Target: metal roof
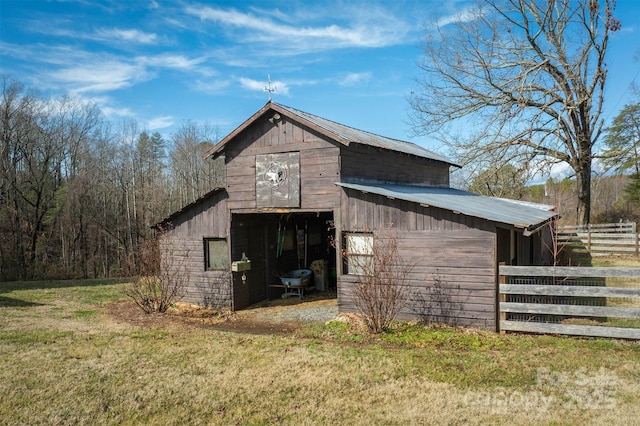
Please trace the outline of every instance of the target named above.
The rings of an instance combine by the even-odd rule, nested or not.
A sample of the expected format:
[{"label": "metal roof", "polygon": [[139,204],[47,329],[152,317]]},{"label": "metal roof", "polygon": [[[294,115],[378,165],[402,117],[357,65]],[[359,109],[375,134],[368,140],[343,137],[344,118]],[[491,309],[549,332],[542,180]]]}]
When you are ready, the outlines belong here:
[{"label": "metal roof", "polygon": [[500,198],[489,197],[461,190],[450,188],[415,186],[387,184],[358,184],[341,182],[336,184],[342,187],[368,193],[376,194],[393,199],[399,199],[420,204],[424,206],[431,206],[448,210],[461,214],[513,226],[517,228],[523,228],[528,233],[532,232],[551,219],[559,215],[553,211],[553,206],[532,203],[528,203]]},{"label": "metal roof", "polygon": [[296,109],[279,104],[270,101],[208,151],[204,156],[205,158],[222,152],[225,146],[241,132],[254,122],[264,115],[271,115],[275,112],[288,117],[305,125],[344,145],[355,143],[407,154],[445,163],[457,167],[461,167],[447,158],[430,151],[413,143],[385,137],[337,123]]},{"label": "metal roof", "polygon": [[348,142],[356,143],[404,153],[447,163],[455,166],[460,167],[447,158],[419,146],[413,143],[409,142],[377,135],[369,132],[357,129],[317,116],[286,106],[274,103],[274,105],[279,107],[291,114],[322,128]]}]

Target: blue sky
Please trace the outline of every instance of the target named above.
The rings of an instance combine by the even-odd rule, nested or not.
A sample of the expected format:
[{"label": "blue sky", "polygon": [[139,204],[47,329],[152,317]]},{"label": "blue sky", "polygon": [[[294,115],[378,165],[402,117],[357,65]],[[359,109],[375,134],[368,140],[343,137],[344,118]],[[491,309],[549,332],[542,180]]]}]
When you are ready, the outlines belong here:
[{"label": "blue sky", "polygon": [[[415,80],[419,75],[420,41],[432,21],[443,22],[466,11],[471,1],[331,1],[209,1],[78,1],[0,0],[0,74],[9,75],[49,96],[68,94],[96,102],[111,122],[136,118],[141,129],[161,132],[167,139],[186,119],[218,127],[221,136],[225,136],[268,101],[265,89],[268,74],[276,90],[272,95],[274,101],[348,125],[390,137],[412,141],[438,152],[443,150],[426,137],[413,138],[408,120],[408,94],[417,88]],[[610,44],[607,102],[604,117],[611,120],[631,97],[629,91],[631,82],[640,83],[640,0],[618,0],[616,15],[622,22],[622,30],[613,35]]]}]

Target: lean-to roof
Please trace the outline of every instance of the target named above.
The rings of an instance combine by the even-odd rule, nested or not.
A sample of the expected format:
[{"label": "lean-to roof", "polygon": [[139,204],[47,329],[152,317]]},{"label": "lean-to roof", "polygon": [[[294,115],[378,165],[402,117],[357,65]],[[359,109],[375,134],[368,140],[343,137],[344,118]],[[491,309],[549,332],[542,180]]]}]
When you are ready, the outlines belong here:
[{"label": "lean-to roof", "polygon": [[371,184],[337,183],[341,187],[363,192],[380,195],[392,199],[399,199],[420,204],[424,206],[431,206],[448,210],[468,216],[476,217],[522,229],[527,234],[533,233],[543,225],[558,215],[552,206],[517,201],[500,198],[489,197],[452,188],[414,186],[390,184]]}]

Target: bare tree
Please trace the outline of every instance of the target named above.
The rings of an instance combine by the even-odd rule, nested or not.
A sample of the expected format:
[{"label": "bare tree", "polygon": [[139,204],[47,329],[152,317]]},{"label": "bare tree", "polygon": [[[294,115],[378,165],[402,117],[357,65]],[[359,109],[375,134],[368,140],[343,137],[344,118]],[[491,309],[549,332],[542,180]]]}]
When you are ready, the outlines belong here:
[{"label": "bare tree", "polygon": [[[70,183],[80,175],[83,158],[93,132],[102,122],[102,115],[95,106],[75,99],[65,97],[49,101],[26,91],[22,84],[5,77],[2,81],[2,98],[0,104],[1,162],[0,175],[0,232],[2,236],[3,268],[8,275],[21,278],[35,278],[43,275],[45,269],[51,268],[47,261],[49,257],[60,257],[61,247],[50,243],[55,235],[64,238],[64,230],[59,231],[60,217],[65,205]],[[4,245],[10,238],[11,244]]]},{"label": "bare tree", "polygon": [[[439,134],[452,148],[463,164],[473,163],[484,169],[491,165],[498,167],[510,163],[517,163],[531,169],[542,169],[556,163],[566,162],[575,172],[577,184],[577,223],[589,223],[591,200],[590,185],[594,147],[603,130],[602,110],[607,72],[605,59],[610,33],[620,28],[620,22],[613,18],[614,0],[551,0],[543,2],[528,0],[482,0],[476,8],[455,21],[440,22],[424,43],[424,60],[421,65],[424,75],[420,82],[420,89],[410,100],[414,127],[418,133]],[[455,137],[451,133],[460,128],[461,136]]]},{"label": "bare tree", "polygon": [[483,171],[476,175],[469,186],[469,190],[480,194],[494,197],[522,199],[525,194],[526,182],[531,177],[527,170],[520,169],[510,164],[497,168],[490,168]]},{"label": "bare tree", "polygon": [[213,189],[222,185],[223,174],[220,162],[216,162],[204,158],[204,154],[208,151],[219,138],[217,130],[206,124],[201,126],[188,120],[172,135],[173,149],[169,155],[171,162],[174,184],[177,194],[172,198],[181,200],[177,207],[181,207],[195,200]]}]

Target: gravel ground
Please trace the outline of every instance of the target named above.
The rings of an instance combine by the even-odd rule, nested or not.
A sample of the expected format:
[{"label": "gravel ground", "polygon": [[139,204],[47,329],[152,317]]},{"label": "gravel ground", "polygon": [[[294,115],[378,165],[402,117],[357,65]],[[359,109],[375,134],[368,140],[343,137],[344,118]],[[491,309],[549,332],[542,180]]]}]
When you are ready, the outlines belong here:
[{"label": "gravel ground", "polygon": [[270,301],[260,305],[244,311],[238,311],[239,314],[249,316],[258,321],[262,321],[272,323],[295,322],[309,323],[312,322],[326,322],[335,319],[338,315],[337,299],[333,298],[317,298],[320,296],[313,296],[301,300],[294,298]]}]

